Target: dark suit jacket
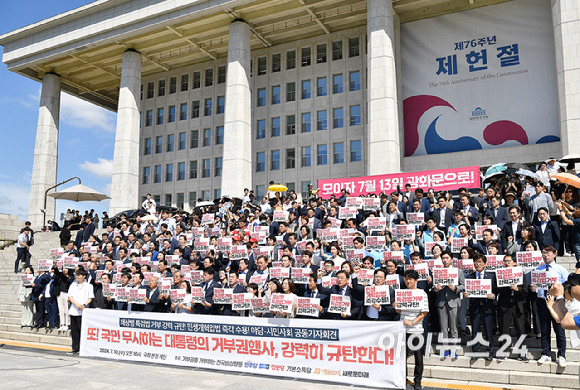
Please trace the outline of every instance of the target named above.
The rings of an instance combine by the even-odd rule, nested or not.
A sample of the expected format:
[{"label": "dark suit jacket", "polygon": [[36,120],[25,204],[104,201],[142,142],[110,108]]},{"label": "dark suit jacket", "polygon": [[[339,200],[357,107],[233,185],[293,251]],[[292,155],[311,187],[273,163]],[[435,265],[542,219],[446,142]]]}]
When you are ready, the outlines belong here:
[{"label": "dark suit jacket", "polygon": [[[470,313],[480,312],[486,314],[493,314],[495,309],[494,306],[494,300],[486,298],[470,298],[469,301],[469,305]],[[492,280],[492,293],[495,295],[497,292],[497,285],[496,278],[494,273],[489,271],[484,271],[484,279],[488,279]],[[466,279],[476,279],[476,273],[475,271],[466,275]]]},{"label": "dark suit jacket", "polygon": [[[351,301],[351,316],[344,318],[338,313],[327,313],[327,318],[332,319],[351,319],[355,320],[360,317],[361,309],[363,305],[363,297],[352,288],[348,286],[346,288],[345,295],[349,296]],[[338,285],[334,285],[329,288],[322,287],[322,284],[318,284],[317,288],[320,293],[330,296],[332,294],[341,295],[340,287]]]},{"label": "dark suit jacket", "polygon": [[547,224],[544,232],[542,232],[541,225],[539,221],[534,224],[536,239],[538,243],[540,248],[546,245],[550,245],[559,250],[560,236],[560,230],[558,224],[554,221],[549,220]]},{"label": "dark suit jacket", "polygon": [[[205,307],[200,304],[195,304],[198,309],[197,313],[202,314],[209,314],[218,315],[218,305],[215,305],[213,301],[214,291],[215,288],[223,288],[219,282],[211,281],[211,284],[205,290],[205,301],[213,305],[209,308]],[[206,283],[202,284],[202,288],[206,285],[204,284]]]},{"label": "dark suit jacket", "polygon": [[[232,310],[232,305],[230,304],[225,304],[227,305],[223,305],[223,315],[234,316],[239,316],[240,314],[235,311]],[[233,294],[245,293],[247,292],[245,287],[241,284],[237,284],[233,289]]]},{"label": "dark suit jacket", "polygon": [[[378,319],[384,321],[397,321],[400,319],[400,315],[393,306],[391,303],[395,301],[395,293],[394,289],[389,289],[390,295],[390,304],[380,305],[379,315]],[[360,285],[357,278],[353,278],[352,281],[353,288],[364,298],[364,286]],[[404,284],[402,276],[398,275],[399,281],[401,288],[407,288]],[[363,306],[362,308],[361,317],[365,313],[367,306]]]},{"label": "dark suit jacket", "polygon": [[43,294],[47,284],[49,283],[51,279],[49,275],[46,273],[42,273],[44,274],[39,275],[34,279],[33,284],[34,282],[34,286],[32,289],[32,300],[36,302],[39,301],[39,296]]},{"label": "dark suit jacket", "polygon": [[[445,228],[445,232],[447,232],[447,230],[453,223],[453,210],[450,208],[446,208],[445,213],[445,221],[443,221]],[[441,210],[436,208],[433,212],[433,217],[435,221],[437,227],[440,228],[441,216]]]},{"label": "dark suit jacket", "polygon": [[518,291],[514,291],[509,287],[502,287],[497,289],[497,303],[498,311],[512,307],[517,306],[521,314],[523,314],[525,309],[526,298],[528,294],[529,288],[528,284],[526,283],[526,279],[524,276],[524,285],[518,285]]},{"label": "dark suit jacket", "polygon": [[490,216],[494,219],[494,223],[499,227],[497,228],[503,229],[505,223],[509,221],[509,218],[507,209],[503,207],[499,206],[497,210],[495,217],[494,214],[494,210],[490,208],[488,208],[485,214],[486,215]]},{"label": "dark suit jacket", "polygon": [[510,219],[509,221],[505,223],[504,227],[501,232],[501,240],[503,248],[508,248],[508,237],[513,237],[513,242],[517,242],[518,244],[522,244],[522,238],[521,233],[522,227],[520,223],[517,224],[517,228],[516,232],[513,231],[512,222]]}]

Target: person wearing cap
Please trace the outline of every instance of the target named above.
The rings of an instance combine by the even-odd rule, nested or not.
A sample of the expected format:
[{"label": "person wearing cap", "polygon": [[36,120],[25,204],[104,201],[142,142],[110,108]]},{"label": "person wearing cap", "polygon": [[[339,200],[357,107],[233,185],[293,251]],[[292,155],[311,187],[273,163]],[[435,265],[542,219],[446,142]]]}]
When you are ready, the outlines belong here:
[{"label": "person wearing cap", "polygon": [[504,207],[508,209],[509,211],[509,207],[513,206],[514,205],[518,205],[518,202],[516,194],[513,192],[507,192],[505,196],[504,197],[505,200]]}]

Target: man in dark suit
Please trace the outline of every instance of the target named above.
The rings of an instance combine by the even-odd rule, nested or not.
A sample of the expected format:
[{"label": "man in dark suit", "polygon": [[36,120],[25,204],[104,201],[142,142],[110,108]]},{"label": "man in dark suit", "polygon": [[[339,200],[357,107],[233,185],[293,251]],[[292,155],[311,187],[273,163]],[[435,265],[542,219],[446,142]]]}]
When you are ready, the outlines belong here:
[{"label": "man in dark suit", "polygon": [[[316,298],[320,299],[320,305],[318,308],[320,313],[318,318],[326,318],[326,311],[328,306],[329,300],[329,296],[320,292],[317,287],[317,273],[311,273],[309,279],[308,288],[304,292],[304,297],[309,298]],[[297,318],[311,318],[313,317],[307,316],[298,315]]]},{"label": "man in dark suit", "polygon": [[[392,303],[380,305],[377,302],[369,306],[365,306],[362,315],[362,319],[367,320],[395,321],[399,321],[400,315],[393,306],[392,304],[395,300],[395,294],[394,289],[390,288],[389,287],[390,301]],[[386,278],[386,271],[383,269],[376,269],[374,273],[374,285],[380,286],[385,284]],[[357,291],[360,295],[364,297],[365,291],[365,286],[360,285],[358,282],[358,278],[353,278],[352,281],[353,289]],[[404,288],[404,284],[400,282],[399,288]],[[398,275],[397,276],[402,280],[402,276]]]},{"label": "man in dark suit", "polygon": [[[489,344],[486,348],[488,355],[485,359],[489,361],[493,359],[494,343],[494,337],[493,328],[495,308],[494,307],[495,293],[497,286],[495,274],[491,272],[485,272],[486,256],[479,254],[474,257],[474,265],[475,271],[466,276],[467,279],[491,279],[492,291],[486,298],[469,298],[469,310],[472,327],[472,340],[474,340],[480,331],[480,326],[483,321],[486,337]],[[472,350],[475,354],[480,352],[481,345],[477,342],[472,346]],[[467,293],[464,297],[467,298]]]},{"label": "man in dark suit", "polygon": [[215,305],[213,300],[214,292],[214,288],[223,288],[219,282],[214,281],[215,271],[212,267],[206,267],[204,270],[204,284],[203,282],[202,287],[204,294],[204,301],[195,305],[196,309],[195,314],[209,314],[218,315],[218,305]]},{"label": "man in dark suit", "polygon": [[[228,275],[228,288],[233,288],[233,294],[238,294],[247,292],[246,288],[241,284],[238,283],[239,276],[237,272],[231,270]],[[232,310],[232,304],[224,304],[223,307],[223,315],[230,316],[240,316],[240,313]]]},{"label": "man in dark suit", "polygon": [[474,226],[479,220],[480,215],[477,208],[472,206],[470,202],[470,199],[468,195],[465,194],[460,197],[459,202],[454,203],[454,208],[458,211],[463,211],[464,221],[470,226]]},{"label": "man in dark suit", "polygon": [[317,288],[321,293],[329,296],[332,294],[349,296],[351,302],[350,315],[343,313],[340,314],[336,313],[328,313],[328,319],[351,319],[355,320],[359,318],[363,301],[362,297],[348,285],[349,277],[345,271],[338,271],[336,275],[337,279],[337,284],[327,288],[323,287],[321,281],[322,273],[319,269],[318,273]]},{"label": "man in dark suit", "polygon": [[447,207],[447,199],[443,196],[439,196],[438,199],[439,208],[434,210],[432,214],[436,224],[437,228],[444,232],[447,232],[449,227],[453,224],[453,210]]},{"label": "man in dark suit", "polygon": [[35,324],[32,328],[44,328],[46,324],[45,307],[45,302],[44,291],[47,285],[51,279],[49,275],[44,271],[40,271],[38,275],[32,284],[32,301],[34,302],[35,310]]},{"label": "man in dark suit", "polygon": [[548,209],[542,206],[537,213],[539,221],[535,222],[534,225],[536,240],[541,248],[547,245],[552,246],[559,250],[560,236],[560,230],[558,224],[554,221],[550,220],[549,215]]},{"label": "man in dark suit", "polygon": [[500,206],[501,199],[497,196],[492,196],[490,203],[490,207],[487,208],[486,215],[491,216],[499,229],[503,229],[504,225],[509,221],[507,210],[503,207]]}]

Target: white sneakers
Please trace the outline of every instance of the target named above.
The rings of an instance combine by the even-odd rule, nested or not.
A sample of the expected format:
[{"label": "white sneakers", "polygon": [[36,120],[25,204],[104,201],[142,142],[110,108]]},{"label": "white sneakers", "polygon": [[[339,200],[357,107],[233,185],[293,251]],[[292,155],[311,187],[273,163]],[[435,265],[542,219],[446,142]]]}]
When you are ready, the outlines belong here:
[{"label": "white sneakers", "polygon": [[65,325],[66,326],[61,326],[61,327],[57,329],[60,331],[67,331],[68,329],[69,328]]},{"label": "white sneakers", "polygon": [[536,361],[541,364],[548,362],[551,362],[551,358],[550,357],[546,355],[543,355]]},{"label": "white sneakers", "polygon": [[562,356],[559,356],[557,360],[558,366],[562,368],[566,367],[567,365],[566,359]]}]

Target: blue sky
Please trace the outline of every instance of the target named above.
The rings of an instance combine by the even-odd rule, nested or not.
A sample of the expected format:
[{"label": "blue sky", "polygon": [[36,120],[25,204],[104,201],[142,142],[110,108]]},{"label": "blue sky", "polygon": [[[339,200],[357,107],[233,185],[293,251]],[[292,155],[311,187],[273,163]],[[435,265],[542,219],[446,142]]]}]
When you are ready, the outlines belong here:
[{"label": "blue sky", "polygon": [[[3,146],[0,156],[0,213],[16,214],[22,219],[27,219],[30,182],[33,165],[34,148],[38,115],[38,106],[41,84],[7,70],[6,64],[0,63],[0,130]],[[83,184],[110,195],[110,189],[116,118],[116,114],[66,94],[61,93],[61,103],[59,136],[58,183],[74,176],[80,177]],[[86,0],[77,1],[55,0],[29,0],[17,2],[3,1],[0,7],[0,35],[14,30],[91,2]],[[68,208],[74,208],[82,211],[92,208],[99,212],[108,211],[109,202],[72,202],[58,200],[57,205],[57,216]],[[78,182],[72,181],[59,188],[65,188]],[[0,55],[4,50],[0,45]]]}]

